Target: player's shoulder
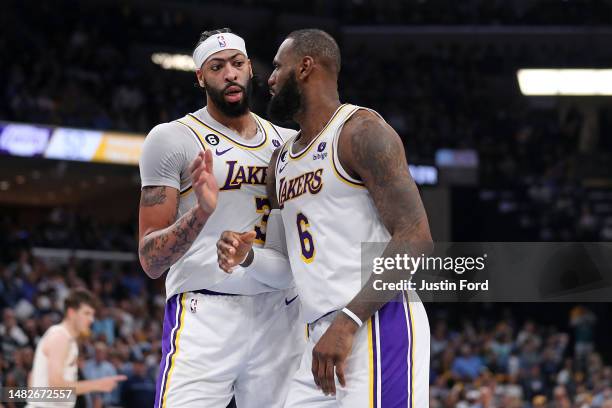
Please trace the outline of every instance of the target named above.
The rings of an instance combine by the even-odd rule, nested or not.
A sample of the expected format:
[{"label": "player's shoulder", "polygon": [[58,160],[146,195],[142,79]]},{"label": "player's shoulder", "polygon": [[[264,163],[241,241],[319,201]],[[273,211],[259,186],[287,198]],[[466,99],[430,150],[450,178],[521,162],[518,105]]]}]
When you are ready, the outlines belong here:
[{"label": "player's shoulder", "polygon": [[151,138],[154,139],[159,138],[170,137],[182,134],[189,134],[189,129],[185,126],[176,120],[174,121],[166,122],[158,124],[151,129],[147,134],[147,138]]},{"label": "player's shoulder", "polygon": [[56,349],[59,347],[67,347],[67,346],[72,338],[68,332],[58,324],[49,328],[44,335],[44,347],[50,350]]},{"label": "player's shoulder", "polygon": [[275,130],[284,143],[297,135],[298,131],[294,129],[282,127],[274,124],[272,124],[272,126]]},{"label": "player's shoulder", "polygon": [[183,150],[187,148],[191,148],[195,141],[193,136],[189,128],[177,120],[163,123],[161,123],[155,126],[150,130],[145,138],[143,150],[148,151],[152,149],[156,150],[157,148],[165,150]]},{"label": "player's shoulder", "polygon": [[257,115],[256,116],[260,121],[267,125],[268,128],[271,129],[271,137],[278,137],[282,143],[286,142],[297,134],[296,130],[289,128],[282,127],[275,124],[270,121],[263,118]]},{"label": "player's shoulder", "polygon": [[369,108],[359,106],[355,106],[353,112],[346,120],[343,126],[341,134],[358,134],[367,133],[365,134],[375,133],[378,131],[388,131],[392,129],[380,114],[374,110]]},{"label": "player's shoulder", "polygon": [[385,125],[386,123],[382,115],[373,109],[361,106],[353,105],[352,107],[353,111],[347,119],[346,122],[348,125],[349,123],[353,126],[361,124],[374,124]]}]

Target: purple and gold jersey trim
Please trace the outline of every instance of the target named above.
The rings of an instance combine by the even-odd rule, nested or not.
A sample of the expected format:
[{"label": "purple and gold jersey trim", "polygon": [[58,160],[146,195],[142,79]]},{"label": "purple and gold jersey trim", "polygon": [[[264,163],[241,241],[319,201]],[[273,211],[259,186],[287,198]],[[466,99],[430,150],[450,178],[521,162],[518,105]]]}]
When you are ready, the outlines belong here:
[{"label": "purple and gold jersey trim", "polygon": [[183,125],[189,129],[195,137],[196,139],[200,144],[203,150],[207,150],[207,145],[204,138],[193,128],[180,120],[175,121]]},{"label": "purple and gold jersey trim", "polygon": [[295,154],[292,152],[294,143],[297,138],[297,136],[292,139],[288,144],[288,149],[287,147],[289,157],[294,160],[298,160],[305,156],[310,150],[315,143],[327,129],[334,121],[334,120],[346,106],[350,106],[347,104],[341,104],[336,110],[332,116],[324,127],[310,142],[301,152]]},{"label": "purple and gold jersey trim", "polygon": [[254,150],[259,149],[263,147],[267,144],[268,140],[268,136],[267,131],[259,119],[256,115],[252,115],[255,119],[258,125],[262,130],[264,136],[262,141],[256,145],[248,145],[235,140],[230,136],[225,134],[218,130],[213,128],[205,123],[201,120],[191,114],[187,114],[187,117],[196,123],[204,127],[213,133],[217,135],[222,137],[231,143],[237,146],[247,150]]},{"label": "purple and gold jersey trim", "polygon": [[332,143],[331,151],[331,155],[332,166],[334,173],[340,181],[352,187],[362,188],[366,188],[364,183],[360,181],[350,179],[346,177],[342,174],[342,169],[338,159],[338,163],[336,163],[335,156],[335,149]]}]

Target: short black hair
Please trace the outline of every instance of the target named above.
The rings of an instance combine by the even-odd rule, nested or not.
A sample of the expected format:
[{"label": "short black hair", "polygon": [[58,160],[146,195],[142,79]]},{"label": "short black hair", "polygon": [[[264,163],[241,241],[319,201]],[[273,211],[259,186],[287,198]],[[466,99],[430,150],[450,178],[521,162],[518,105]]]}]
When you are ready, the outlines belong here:
[{"label": "short black hair", "polygon": [[232,30],[229,28],[222,28],[220,29],[216,29],[207,31],[203,31],[200,35],[199,39],[194,48],[194,50],[202,43],[211,36],[224,33],[232,33]]},{"label": "short black hair", "polygon": [[294,40],[292,46],[294,52],[300,57],[309,56],[319,60],[322,64],[333,70],[336,74],[340,72],[341,64],[341,58],[339,46],[331,35],[324,31],[319,29],[302,29],[291,32],[286,38]]},{"label": "short black hair", "polygon": [[64,312],[66,313],[69,308],[76,310],[78,310],[80,306],[84,304],[90,306],[94,309],[98,309],[98,301],[94,294],[87,290],[83,288],[78,288],[70,291],[64,302]]}]

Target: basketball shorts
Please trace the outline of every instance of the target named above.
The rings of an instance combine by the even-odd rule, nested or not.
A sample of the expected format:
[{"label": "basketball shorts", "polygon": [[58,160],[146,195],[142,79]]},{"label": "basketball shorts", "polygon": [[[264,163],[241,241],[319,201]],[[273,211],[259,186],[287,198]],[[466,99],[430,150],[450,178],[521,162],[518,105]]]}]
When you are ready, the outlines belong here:
[{"label": "basketball shorts", "polygon": [[171,297],[166,304],[162,343],[162,355],[156,390],[155,408],[170,407],[225,408],[234,395],[238,408],[282,407],[286,398],[289,382],[299,363],[299,359],[305,346],[304,326],[299,321],[299,302],[294,288],[250,296],[217,294],[206,290],[179,294]]},{"label": "basketball shorts", "polygon": [[429,408],[429,386],[430,332],[428,320],[424,306],[414,292],[410,294],[410,302],[407,295],[402,293],[394,300],[388,303],[372,316],[356,333],[351,353],[348,358],[345,373],[346,387],[341,387],[336,377],[336,396],[326,395],[315,385],[311,370],[312,364],[312,350],[339,312],[335,312],[316,321],[308,326],[308,338],[306,348],[302,356],[299,368],[292,381],[285,408],[330,408],[334,407],[351,408]]}]

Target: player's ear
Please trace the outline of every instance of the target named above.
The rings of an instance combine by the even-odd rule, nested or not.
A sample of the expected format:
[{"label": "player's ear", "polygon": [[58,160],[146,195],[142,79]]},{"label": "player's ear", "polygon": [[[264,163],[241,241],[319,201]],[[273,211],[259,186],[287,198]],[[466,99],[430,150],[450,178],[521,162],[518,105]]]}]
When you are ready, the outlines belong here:
[{"label": "player's ear", "polygon": [[196,76],[200,87],[205,88],[205,82],[203,76],[203,71],[201,68],[196,70]]},{"label": "player's ear", "polygon": [[301,61],[297,71],[298,75],[298,79],[302,80],[306,78],[311,74],[314,67],[314,59],[310,56],[304,56]]}]

